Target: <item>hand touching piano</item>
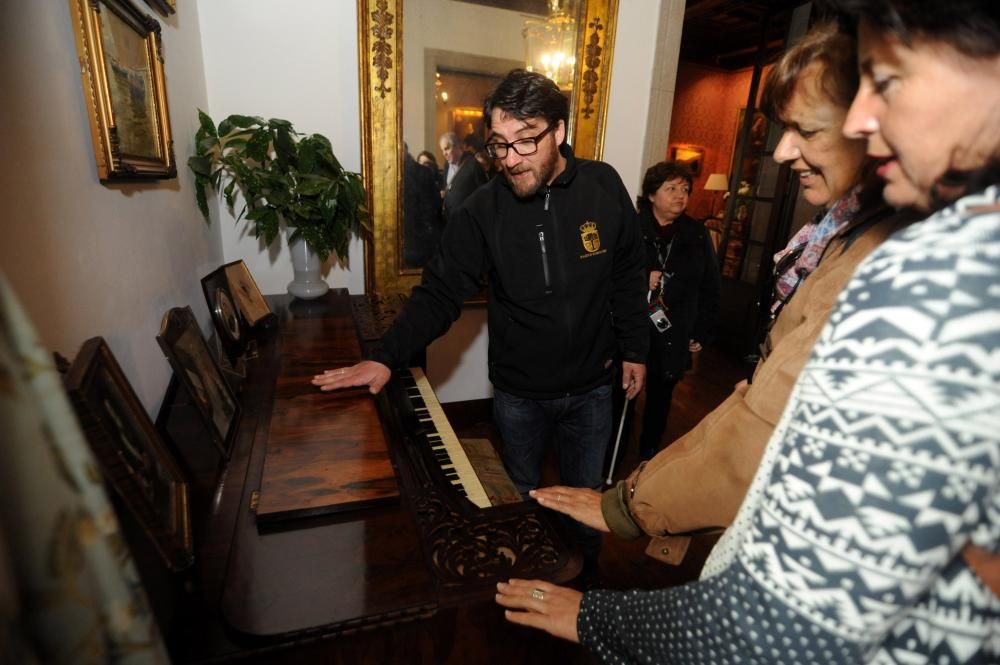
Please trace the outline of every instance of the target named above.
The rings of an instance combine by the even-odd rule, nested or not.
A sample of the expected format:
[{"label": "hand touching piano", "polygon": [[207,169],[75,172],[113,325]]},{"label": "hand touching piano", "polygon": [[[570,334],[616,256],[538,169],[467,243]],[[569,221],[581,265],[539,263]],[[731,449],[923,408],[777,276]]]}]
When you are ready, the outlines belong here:
[{"label": "hand touching piano", "polygon": [[352,366],[329,370],[314,376],[311,382],[322,390],[326,391],[367,385],[370,393],[376,394],[381,390],[391,377],[391,371],[387,366],[375,361],[366,360]]},{"label": "hand touching piano", "polygon": [[587,526],[603,532],[611,532],[603,515],[601,507],[602,493],[585,487],[581,488],[562,486],[552,486],[529,490],[529,495],[537,501],[542,506],[562,513]]}]

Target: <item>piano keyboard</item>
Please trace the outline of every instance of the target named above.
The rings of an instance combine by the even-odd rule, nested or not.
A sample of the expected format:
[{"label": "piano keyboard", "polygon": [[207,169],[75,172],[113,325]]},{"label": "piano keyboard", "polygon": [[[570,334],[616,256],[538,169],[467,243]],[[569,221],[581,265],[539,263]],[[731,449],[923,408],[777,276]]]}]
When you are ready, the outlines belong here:
[{"label": "piano keyboard", "polygon": [[486,508],[492,505],[487,493],[475,472],[458,438],[451,427],[426,377],[420,368],[410,368],[409,373],[402,373],[402,382],[419,423],[425,427],[426,439],[429,443],[434,457],[446,478],[456,489],[459,493],[480,508]]}]

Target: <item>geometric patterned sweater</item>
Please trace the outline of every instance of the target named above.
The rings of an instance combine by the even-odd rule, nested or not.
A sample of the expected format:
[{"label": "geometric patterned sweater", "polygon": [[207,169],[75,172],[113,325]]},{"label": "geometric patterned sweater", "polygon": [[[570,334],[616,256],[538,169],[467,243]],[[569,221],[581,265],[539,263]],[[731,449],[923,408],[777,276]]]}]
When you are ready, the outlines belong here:
[{"label": "geometric patterned sweater", "polygon": [[845,288],[799,379],[734,524],[714,549],[701,581],[661,591],[586,592],[577,623],[580,640],[607,663],[1000,663],[1000,599],[987,588],[959,554],[969,541],[996,554],[1000,548],[1000,190],[991,186],[894,235],[865,260]]}]

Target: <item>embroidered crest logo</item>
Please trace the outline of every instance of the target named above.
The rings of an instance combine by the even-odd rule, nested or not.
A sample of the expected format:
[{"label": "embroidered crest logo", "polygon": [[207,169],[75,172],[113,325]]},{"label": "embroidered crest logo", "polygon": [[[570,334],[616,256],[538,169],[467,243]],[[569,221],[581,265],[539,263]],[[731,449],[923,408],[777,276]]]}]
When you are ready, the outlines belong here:
[{"label": "embroidered crest logo", "polygon": [[588,253],[593,253],[599,251],[601,244],[596,222],[588,221],[579,227],[580,228],[582,244]]}]

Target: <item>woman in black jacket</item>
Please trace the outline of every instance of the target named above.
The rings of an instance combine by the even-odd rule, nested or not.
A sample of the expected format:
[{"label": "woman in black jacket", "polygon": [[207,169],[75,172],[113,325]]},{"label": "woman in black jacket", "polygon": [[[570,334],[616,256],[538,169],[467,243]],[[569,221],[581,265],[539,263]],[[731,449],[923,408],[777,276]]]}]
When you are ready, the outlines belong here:
[{"label": "woman in black jacket", "polygon": [[650,459],[659,448],[670,408],[673,389],[691,364],[691,353],[698,351],[713,333],[718,316],[720,293],[720,274],[713,244],[704,226],[685,213],[692,184],[690,172],[678,162],[660,162],[647,169],[638,203],[646,250],[646,270],[648,279],[650,350],[647,362],[646,403],[640,440],[640,457]]}]

